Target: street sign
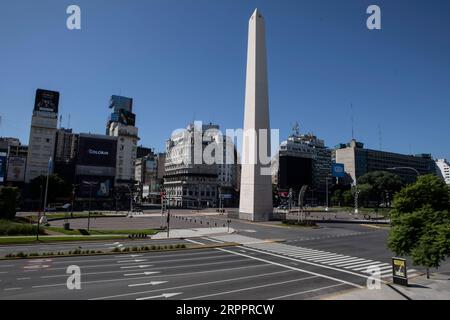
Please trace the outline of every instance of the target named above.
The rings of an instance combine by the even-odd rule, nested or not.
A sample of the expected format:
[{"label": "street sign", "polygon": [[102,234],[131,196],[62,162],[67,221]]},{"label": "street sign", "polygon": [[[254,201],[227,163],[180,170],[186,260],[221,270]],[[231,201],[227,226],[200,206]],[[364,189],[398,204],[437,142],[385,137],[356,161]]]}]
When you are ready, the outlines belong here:
[{"label": "street sign", "polygon": [[332,166],[332,176],[334,177],[341,178],[345,177],[345,170],[344,164],[340,163],[333,163]]},{"label": "street sign", "polygon": [[406,260],[401,258],[397,258],[393,257],[392,260],[393,276],[393,280],[394,284],[398,284],[404,286],[408,286],[407,269]]}]

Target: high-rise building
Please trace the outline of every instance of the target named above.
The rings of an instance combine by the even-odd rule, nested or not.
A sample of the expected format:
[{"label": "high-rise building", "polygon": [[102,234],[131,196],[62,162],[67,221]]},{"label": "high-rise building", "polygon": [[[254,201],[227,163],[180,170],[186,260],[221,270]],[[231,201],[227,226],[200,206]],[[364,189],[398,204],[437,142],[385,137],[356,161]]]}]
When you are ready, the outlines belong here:
[{"label": "high-rise building", "polygon": [[72,129],[67,129],[61,128],[56,131],[55,153],[54,158],[55,162],[73,162],[76,156],[77,144],[77,140],[78,136],[76,134],[72,133]]},{"label": "high-rise building", "polygon": [[257,8],[249,19],[245,99],[244,126],[244,134],[242,152],[240,199],[239,215],[240,219],[255,221],[264,221],[269,220],[273,212],[270,161],[267,165],[262,163],[260,155],[270,154],[270,132],[269,113],[267,67],[264,18]]},{"label": "high-rise building", "polygon": [[[166,196],[169,201],[170,206],[181,207],[216,207],[219,203],[219,186],[224,194],[228,194],[228,187],[233,187],[233,181],[235,181],[235,175],[236,162],[233,158],[236,153],[234,146],[230,146],[230,141],[225,138],[221,133],[218,125],[193,123],[188,125],[187,129],[174,133],[166,143],[164,186]],[[205,160],[203,156],[209,150],[214,157],[213,161]],[[228,158],[232,158],[227,162],[223,160]],[[228,149],[226,146],[226,141],[228,141]]]},{"label": "high-rise building", "polygon": [[330,183],[332,162],[331,159],[331,149],[327,148],[323,140],[319,139],[314,134],[304,134],[300,135],[299,133],[290,135],[287,140],[282,142],[277,156],[274,160],[272,168],[273,180],[277,185],[280,192],[288,193],[291,188],[295,194],[298,194],[302,186],[308,186],[308,192],[306,198],[314,204],[323,203],[326,197],[326,178]]},{"label": "high-rise building", "polygon": [[37,176],[47,174],[49,166],[49,160],[54,156],[55,141],[55,137],[57,129],[57,123],[59,100],[59,92],[37,89],[36,94],[35,103],[32,118],[30,132],[25,179],[25,182],[28,183]]},{"label": "high-rise building", "polygon": [[77,201],[84,199],[87,200],[79,202],[86,208],[88,204],[87,199],[92,198],[98,203],[107,203],[110,209],[114,192],[114,184],[116,171],[117,147],[117,137],[103,135],[80,133],[78,137],[76,165],[75,172],[75,181],[77,186],[76,190],[77,194]]},{"label": "high-rise building", "polygon": [[0,185],[17,186],[21,187],[25,180],[25,176],[26,162],[28,151],[28,146],[21,144],[19,139],[15,138],[8,138],[0,137]]},{"label": "high-rise building", "polygon": [[346,144],[339,144],[333,151],[333,159],[336,163],[340,163],[344,164],[345,171],[350,177],[354,184],[360,176],[369,172],[390,170],[389,171],[398,175],[407,183],[415,182],[418,174],[436,174],[436,165],[430,154],[407,155],[364,148],[364,144],[353,139],[352,141]]},{"label": "high-rise building", "polygon": [[135,179],[139,186],[139,194],[141,198],[145,201],[152,203],[160,203],[160,194],[162,190],[163,182],[163,174],[159,174],[160,171],[164,172],[164,166],[165,164],[164,159],[164,154],[151,152],[137,159],[136,161],[135,174]]},{"label": "high-rise building", "polygon": [[133,103],[133,99],[125,97],[112,95],[109,107],[113,110],[107,123],[106,130],[106,134],[118,138],[116,170],[116,183],[118,186],[123,185],[131,186],[135,184],[135,170],[137,151],[137,144],[139,140],[138,133],[138,129],[135,125],[135,115],[132,111]]},{"label": "high-rise building", "polygon": [[450,164],[447,159],[438,159],[434,162],[436,162],[436,166],[438,175],[439,176],[444,180],[447,185],[450,185]]}]

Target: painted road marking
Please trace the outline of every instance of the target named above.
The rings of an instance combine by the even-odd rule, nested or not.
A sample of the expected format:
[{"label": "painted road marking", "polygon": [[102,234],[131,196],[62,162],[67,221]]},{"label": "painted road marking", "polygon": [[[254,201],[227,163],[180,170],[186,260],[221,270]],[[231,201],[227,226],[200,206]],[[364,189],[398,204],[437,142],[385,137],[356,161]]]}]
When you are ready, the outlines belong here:
[{"label": "painted road marking", "polygon": [[227,294],[239,292],[252,290],[262,288],[278,285],[295,282],[307,280],[314,278],[317,278],[317,276],[312,276],[308,277],[297,279],[290,280],[279,282],[272,283],[256,286],[239,289],[232,290],[223,292],[215,293],[199,296],[183,299],[184,300],[190,300],[201,299],[210,297],[215,296]]},{"label": "painted road marking", "polygon": [[145,272],[137,273],[128,274],[124,274],[124,276],[135,276],[146,275],[150,275],[158,273],[161,273],[158,271],[153,271],[149,272]]},{"label": "painted road marking", "polygon": [[150,285],[152,286],[166,283],[169,281],[151,281],[153,282],[143,283],[133,284],[129,284],[128,287],[132,287],[145,286]]},{"label": "painted road marking", "polygon": [[[232,268],[217,269],[201,271],[184,273],[179,273],[164,275],[160,275],[148,276],[132,278],[120,278],[104,280],[82,281],[84,285],[89,284],[109,282],[131,281],[145,279],[163,277],[170,277],[187,276],[205,273],[223,272],[244,269],[263,267],[267,267],[267,264],[260,264],[256,265],[245,266]],[[41,285],[32,286],[32,288],[57,287],[55,286],[66,286],[65,281],[64,283]]]},{"label": "painted road marking", "polygon": [[178,295],[183,294],[181,293],[165,293],[157,296],[147,297],[138,298],[135,300],[146,300],[160,298],[168,298]]},{"label": "painted road marking", "polygon": [[[310,271],[294,267],[279,263],[264,259],[237,252],[236,252],[221,248],[216,248],[216,250],[218,250],[231,253],[238,255],[244,256],[248,258],[260,261],[279,266],[293,270],[302,272],[328,279],[339,282],[348,284],[359,288],[363,288],[363,287],[357,284],[340,279],[325,275]],[[246,249],[278,257],[282,257],[284,256],[279,255],[265,252],[251,248]],[[294,258],[283,257],[286,258],[290,260],[297,261],[301,262],[301,261],[293,259]],[[328,267],[328,268],[333,269],[335,268]]]},{"label": "painted road marking", "polygon": [[289,294],[272,298],[267,299],[269,300],[285,299],[283,298],[285,298],[303,294],[313,292],[324,290],[330,288],[336,287],[344,285],[345,284],[340,283],[338,284],[332,285],[324,287],[318,288],[300,292]]},{"label": "painted road marking", "polygon": [[146,268],[154,266],[152,265],[139,265],[137,266],[133,265],[131,266],[122,266],[119,268],[124,269],[140,268]]},{"label": "painted road marking", "polygon": [[209,285],[213,284],[229,282],[241,280],[246,279],[261,277],[265,276],[285,273],[293,271],[291,270],[286,270],[282,271],[278,271],[270,273],[261,274],[249,276],[235,278],[205,282],[201,283],[197,283],[186,285],[174,287],[162,289],[158,289],[147,291],[131,293],[120,294],[109,296],[93,298],[88,300],[96,300],[113,299],[121,297],[125,297],[129,296],[146,294],[163,290],[172,290],[185,288]]},{"label": "painted road marking", "polygon": [[206,244],[190,239],[185,239],[186,241],[196,244],[200,245],[204,245]]}]

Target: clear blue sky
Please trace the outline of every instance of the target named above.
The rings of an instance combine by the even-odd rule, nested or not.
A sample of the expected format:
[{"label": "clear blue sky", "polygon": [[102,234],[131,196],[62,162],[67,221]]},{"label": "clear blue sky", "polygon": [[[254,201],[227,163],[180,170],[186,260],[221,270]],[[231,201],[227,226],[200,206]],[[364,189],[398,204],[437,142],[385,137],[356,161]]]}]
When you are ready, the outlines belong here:
[{"label": "clear blue sky", "polygon": [[[268,50],[271,126],[280,129],[282,138],[287,136],[294,121],[299,121],[302,132],[313,132],[325,140],[328,147],[351,139],[351,118],[350,101],[354,104],[355,136],[370,148],[379,149],[379,125],[382,131],[382,149],[404,153],[432,153],[434,157],[450,157],[450,1],[446,0],[370,0],[305,0],[301,1],[213,0],[70,0],[48,0],[32,1],[16,0],[2,3],[0,25],[0,136],[17,136],[27,144],[36,87],[61,91],[60,108],[65,126],[70,112],[71,126],[77,132],[104,133],[110,95],[117,94],[132,97],[142,144],[162,151],[166,140],[174,129],[184,127],[193,119],[216,122],[223,128],[241,128],[243,120],[243,113],[248,19],[256,6],[265,15]],[[66,30],[66,7],[77,3],[82,9],[82,31]],[[371,4],[378,4],[382,11],[382,31],[369,31],[366,27],[366,8]]]}]

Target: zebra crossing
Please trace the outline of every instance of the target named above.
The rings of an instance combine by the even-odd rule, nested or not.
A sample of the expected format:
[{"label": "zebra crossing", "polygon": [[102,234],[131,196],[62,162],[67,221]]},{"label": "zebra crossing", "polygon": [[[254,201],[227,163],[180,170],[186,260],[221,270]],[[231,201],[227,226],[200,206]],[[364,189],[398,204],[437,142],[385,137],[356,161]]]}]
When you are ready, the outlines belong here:
[{"label": "zebra crossing", "polygon": [[[320,250],[305,248],[281,243],[271,242],[235,234],[232,235],[217,236],[213,239],[226,242],[235,242],[247,247],[296,259],[312,262],[317,264],[354,272],[364,275],[371,275],[374,267],[379,269],[382,279],[392,278],[392,267],[389,263],[358,257],[341,254]],[[421,274],[417,269],[410,269],[408,272],[408,278],[412,278]]]}]

